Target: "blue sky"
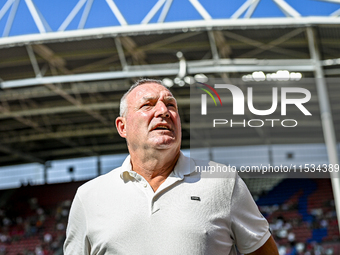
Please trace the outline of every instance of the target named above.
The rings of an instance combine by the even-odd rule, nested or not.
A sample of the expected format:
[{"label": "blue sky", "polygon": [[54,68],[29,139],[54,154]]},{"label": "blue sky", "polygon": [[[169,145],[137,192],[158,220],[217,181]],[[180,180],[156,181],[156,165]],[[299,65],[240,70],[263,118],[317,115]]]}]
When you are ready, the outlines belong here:
[{"label": "blue sky", "polygon": [[[56,31],[77,3],[80,0],[32,0],[42,14],[53,31]],[[114,0],[117,6],[129,24],[139,24],[158,0]],[[303,16],[327,16],[340,8],[340,4],[326,2],[315,0],[285,0]],[[112,13],[105,0],[94,0],[85,28],[88,28],[119,25],[118,21]],[[246,0],[200,0],[200,2],[210,14],[214,18],[218,19],[229,18]],[[24,0],[20,0],[19,6],[9,35],[11,36],[23,34],[38,33],[38,29],[35,25]],[[198,20],[202,18],[194,8],[189,0],[173,0],[171,7],[165,21],[167,22],[189,20]],[[273,0],[261,0],[252,17],[284,17],[284,15],[274,2]],[[77,29],[84,6],[66,29],[69,30]],[[10,11],[8,11],[0,21],[0,37],[2,34]],[[157,22],[161,9],[160,9],[151,22]],[[7,1],[8,0],[0,0],[0,10]]]}]

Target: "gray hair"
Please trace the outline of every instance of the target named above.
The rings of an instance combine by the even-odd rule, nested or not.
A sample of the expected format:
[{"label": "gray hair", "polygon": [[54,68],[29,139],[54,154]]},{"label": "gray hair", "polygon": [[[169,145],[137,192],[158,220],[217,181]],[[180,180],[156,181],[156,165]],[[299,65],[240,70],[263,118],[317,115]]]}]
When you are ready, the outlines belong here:
[{"label": "gray hair", "polygon": [[141,85],[149,83],[155,83],[163,86],[170,91],[169,88],[164,85],[161,80],[151,79],[147,78],[143,78],[136,81],[122,97],[120,101],[120,115],[121,117],[125,117],[127,112],[128,107],[127,104],[127,97],[131,92],[132,90]]}]

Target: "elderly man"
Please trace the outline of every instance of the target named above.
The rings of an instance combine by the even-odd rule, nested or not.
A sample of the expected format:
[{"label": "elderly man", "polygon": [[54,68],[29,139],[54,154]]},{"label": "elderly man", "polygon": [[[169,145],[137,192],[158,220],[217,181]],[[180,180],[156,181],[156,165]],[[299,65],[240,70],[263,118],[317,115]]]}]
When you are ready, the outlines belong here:
[{"label": "elderly man", "polygon": [[235,246],[244,254],[267,255],[277,255],[278,251],[269,231],[268,223],[260,213],[243,181],[234,172],[225,178],[203,178],[201,173],[195,171],[195,164],[217,164],[213,162],[202,162],[185,157],[180,151],[181,139],[181,125],[176,100],[168,89],[162,85],[160,81],[145,79],[137,82],[122,98],[120,108],[120,116],[116,120],[116,125],[119,135],[126,139],[130,155],[126,159],[122,166],[81,186],[78,190],[71,207],[64,250],[65,255],[95,254],[154,255],[202,255],[237,254]]}]

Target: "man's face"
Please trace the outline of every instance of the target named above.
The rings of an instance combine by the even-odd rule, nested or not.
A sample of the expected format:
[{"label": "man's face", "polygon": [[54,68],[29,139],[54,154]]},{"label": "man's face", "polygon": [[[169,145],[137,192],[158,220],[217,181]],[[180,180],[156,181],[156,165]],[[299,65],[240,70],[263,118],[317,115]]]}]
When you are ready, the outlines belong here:
[{"label": "man's face", "polygon": [[135,88],[127,97],[127,112],[125,118],[125,136],[130,150],[137,151],[135,150],[162,149],[173,149],[179,151],[181,140],[181,125],[176,100],[166,88],[156,83],[146,83]]}]

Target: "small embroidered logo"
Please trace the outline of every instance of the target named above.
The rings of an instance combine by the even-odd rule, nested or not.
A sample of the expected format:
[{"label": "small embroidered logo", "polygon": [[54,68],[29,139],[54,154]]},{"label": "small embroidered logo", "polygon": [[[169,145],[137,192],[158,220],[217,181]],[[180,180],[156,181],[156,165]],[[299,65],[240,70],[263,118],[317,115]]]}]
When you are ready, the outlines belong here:
[{"label": "small embroidered logo", "polygon": [[191,200],[201,201],[200,197],[195,196],[191,196]]}]

